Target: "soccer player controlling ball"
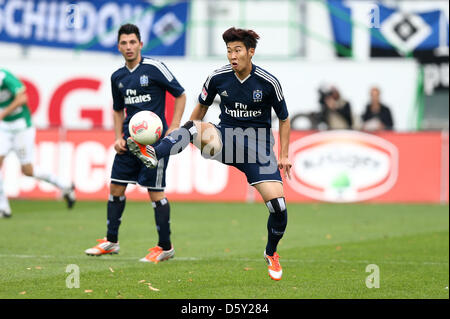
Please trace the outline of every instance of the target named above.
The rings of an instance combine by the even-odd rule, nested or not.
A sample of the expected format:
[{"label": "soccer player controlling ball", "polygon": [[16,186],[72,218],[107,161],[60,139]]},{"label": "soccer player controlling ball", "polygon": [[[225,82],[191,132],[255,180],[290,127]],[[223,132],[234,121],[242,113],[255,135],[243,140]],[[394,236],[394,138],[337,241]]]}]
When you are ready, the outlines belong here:
[{"label": "soccer player controlling ball", "polygon": [[[218,160],[225,164],[236,167],[246,175],[248,183],[258,190],[270,212],[267,225],[268,233],[268,241],[264,253],[264,257],[268,264],[268,273],[273,280],[281,280],[282,270],[277,252],[277,246],[285,231],[287,223],[287,210],[284,196],[282,180],[279,169],[283,169],[285,176],[290,177],[291,164],[288,155],[290,128],[288,112],[280,84],[274,76],[251,62],[259,36],[252,30],[230,28],[223,33],[223,39],[226,44],[229,64],[213,72],[207,79],[198,98],[199,102],[192,113],[189,121],[180,128],[167,136],[156,147],[140,145],[129,137],[127,142],[131,151],[144,162],[156,165],[158,159],[181,151],[191,142],[200,148],[203,156]],[[220,96],[220,125],[201,122],[217,94]],[[273,151],[273,137],[271,131],[271,111],[272,107],[279,119],[280,152],[278,162]]]},{"label": "soccer player controlling ball", "polygon": [[[183,89],[176,79],[166,66],[158,60],[142,57],[141,52],[143,45],[138,27],[131,24],[125,24],[118,30],[118,48],[125,60],[125,65],[113,73],[111,77],[112,94],[113,98],[115,142],[114,146],[116,153],[112,168],[109,200],[107,206],[107,238],[96,240],[100,243],[84,252],[88,255],[98,255],[118,253],[119,249],[118,232],[126,202],[125,191],[128,183],[134,183],[147,188],[154,210],[155,221],[159,237],[158,244],[154,247],[149,249],[149,253],[139,261],[156,263],[174,257],[174,251],[170,238],[170,206],[164,192],[165,184],[165,174],[168,163],[169,156],[161,156],[153,168],[149,169],[127,150],[126,139],[129,135],[128,124],[133,115],[140,111],[147,110],[151,111],[158,115],[163,123],[163,129],[162,136],[178,127],[185,107],[186,98]],[[174,114],[171,125],[169,128],[165,118],[165,101],[166,91],[170,92],[175,98]]]}]

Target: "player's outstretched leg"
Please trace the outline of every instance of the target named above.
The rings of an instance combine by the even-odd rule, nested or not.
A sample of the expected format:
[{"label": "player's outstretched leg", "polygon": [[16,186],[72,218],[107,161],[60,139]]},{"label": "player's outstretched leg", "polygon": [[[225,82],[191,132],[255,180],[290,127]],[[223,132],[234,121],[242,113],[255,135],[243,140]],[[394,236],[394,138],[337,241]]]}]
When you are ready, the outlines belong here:
[{"label": "player's outstretched leg", "polygon": [[181,127],[179,129],[175,130],[161,140],[159,144],[154,147],[150,145],[145,146],[136,142],[130,136],[127,140],[128,149],[143,162],[148,168],[155,168],[158,162],[158,158],[162,158],[172,154],[177,154],[186,148],[194,139],[197,133],[197,129],[193,121],[188,121]]},{"label": "player's outstretched leg", "polygon": [[173,131],[168,135],[164,138],[161,141],[155,148],[155,153],[158,158],[167,157],[165,156],[177,154],[184,150],[189,144],[193,142],[198,133],[196,125],[193,121],[188,121],[184,124],[178,129]]},{"label": "player's outstretched leg", "polygon": [[76,201],[75,188],[74,184],[64,180],[53,174],[47,171],[42,170],[42,169],[31,164],[23,164],[22,167],[22,172],[27,176],[29,176],[39,180],[44,181],[53,185],[58,188],[61,192],[63,197],[66,202],[69,209],[73,208]]}]

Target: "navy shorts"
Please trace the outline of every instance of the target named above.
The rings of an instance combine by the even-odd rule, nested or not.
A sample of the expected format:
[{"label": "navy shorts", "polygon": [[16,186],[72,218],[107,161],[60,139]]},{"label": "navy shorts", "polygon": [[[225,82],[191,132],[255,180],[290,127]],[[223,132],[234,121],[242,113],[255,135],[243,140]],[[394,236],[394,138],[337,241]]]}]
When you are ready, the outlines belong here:
[{"label": "navy shorts", "polygon": [[235,167],[241,171],[246,175],[247,180],[250,185],[254,185],[263,182],[273,181],[282,182],[282,180],[276,157],[273,151],[274,141],[272,133],[270,129],[262,128],[247,128],[249,129],[224,127],[220,125],[214,125],[218,131],[222,144],[222,150],[211,158],[228,165]]},{"label": "navy shorts", "polygon": [[112,183],[121,185],[136,184],[147,188],[151,191],[163,191],[166,186],[166,170],[169,160],[169,156],[159,159],[157,167],[151,169],[147,168],[135,155],[128,151],[123,154],[118,154],[116,153],[112,168],[111,179]]}]

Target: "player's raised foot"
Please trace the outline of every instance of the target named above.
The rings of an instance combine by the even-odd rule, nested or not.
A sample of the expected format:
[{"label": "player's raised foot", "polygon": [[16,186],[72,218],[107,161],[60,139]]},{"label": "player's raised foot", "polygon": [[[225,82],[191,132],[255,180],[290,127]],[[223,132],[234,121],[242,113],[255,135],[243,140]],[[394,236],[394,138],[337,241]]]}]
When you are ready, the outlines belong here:
[{"label": "player's raised foot", "polygon": [[272,256],[267,255],[265,251],[264,252],[264,257],[268,265],[268,273],[271,279],[276,280],[281,280],[282,276],[282,268],[279,262],[279,260],[280,256],[275,252]]},{"label": "player's raised foot", "polygon": [[155,246],[155,247],[149,249],[149,253],[145,257],[140,259],[141,262],[152,262],[156,264],[161,261],[164,261],[174,257],[175,251],[173,247],[173,245],[170,250],[164,250],[160,247],[159,246]]},{"label": "player's raised foot", "polygon": [[151,145],[144,145],[137,142],[133,139],[130,137],[128,137],[127,142],[128,147],[131,153],[138,157],[144,164],[147,168],[152,168],[156,167],[158,162],[154,149]]},{"label": "player's raised foot", "polygon": [[69,188],[63,191],[63,197],[67,204],[68,209],[72,209],[76,201],[75,187],[73,183]]},{"label": "player's raised foot", "polygon": [[105,238],[101,239],[97,239],[98,244],[95,246],[86,250],[85,251],[86,254],[92,256],[99,256],[107,254],[118,254],[120,249],[119,243],[114,243],[109,241]]},{"label": "player's raised foot", "polygon": [[0,218],[10,218],[12,216],[11,212],[4,210],[0,210]]}]

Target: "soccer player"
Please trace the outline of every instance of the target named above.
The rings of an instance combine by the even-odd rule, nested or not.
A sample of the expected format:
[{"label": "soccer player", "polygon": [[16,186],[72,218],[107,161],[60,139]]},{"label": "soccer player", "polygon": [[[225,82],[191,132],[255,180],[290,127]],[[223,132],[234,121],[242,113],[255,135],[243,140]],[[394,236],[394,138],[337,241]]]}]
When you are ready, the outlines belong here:
[{"label": "soccer player", "polygon": [[[72,183],[61,179],[33,165],[35,147],[34,145],[36,130],[32,123],[31,113],[27,105],[28,99],[25,87],[21,81],[11,73],[5,69],[0,68],[0,170],[6,156],[10,151],[14,151],[20,161],[22,173],[27,176],[36,178],[36,179],[47,182],[55,186],[61,191],[63,196],[67,203],[69,209],[72,208],[76,200],[74,188]],[[0,176],[0,218],[7,217],[11,217],[12,212],[4,188],[1,173]]]},{"label": "soccer player", "polygon": [[[256,188],[261,195],[270,213],[267,224],[268,240],[264,254],[268,267],[269,276],[276,281],[282,278],[282,269],[276,248],[285,231],[287,223],[287,211],[281,176],[279,169],[283,169],[285,174],[290,178],[291,165],[288,155],[290,124],[287,108],[279,81],[272,75],[260,67],[253,64],[252,60],[259,37],[253,30],[230,28],[223,33],[223,39],[226,44],[229,64],[211,73],[204,84],[196,106],[191,115],[190,120],[179,129],[166,136],[157,146],[143,146],[129,138],[127,142],[131,151],[150,167],[160,158],[182,151],[190,142],[200,148],[204,157],[215,159],[227,165],[235,166],[246,175],[248,183]],[[220,125],[201,122],[217,94],[221,97],[220,108]],[[273,107],[279,120],[280,153],[277,161],[273,151],[273,136],[271,132],[271,111]]]},{"label": "soccer player", "polygon": [[[149,169],[127,149],[126,139],[129,135],[128,125],[132,116],[139,111],[148,110],[157,114],[163,122],[163,135],[170,132],[179,127],[180,121],[185,107],[186,97],[183,89],[164,63],[154,59],[146,58],[141,56],[142,43],[138,27],[131,24],[125,24],[118,30],[118,48],[125,60],[125,66],[112,73],[111,82],[113,101],[113,109],[116,153],[112,169],[109,200],[107,206],[107,231],[106,238],[96,240],[100,243],[84,252],[89,255],[98,255],[118,253],[119,249],[118,232],[126,202],[125,191],[129,183],[137,184],[147,189],[153,207],[156,226],[159,237],[158,245],[149,249],[149,253],[139,261],[156,263],[173,257],[175,252],[170,239],[170,205],[164,193],[166,170],[170,156],[161,156],[157,162],[154,168]],[[165,118],[165,101],[166,91],[170,92],[175,98],[174,115],[169,128]]]}]

